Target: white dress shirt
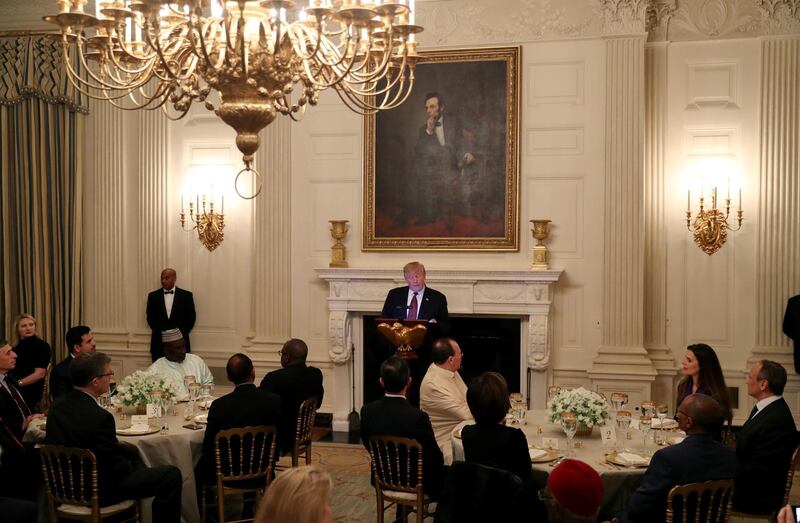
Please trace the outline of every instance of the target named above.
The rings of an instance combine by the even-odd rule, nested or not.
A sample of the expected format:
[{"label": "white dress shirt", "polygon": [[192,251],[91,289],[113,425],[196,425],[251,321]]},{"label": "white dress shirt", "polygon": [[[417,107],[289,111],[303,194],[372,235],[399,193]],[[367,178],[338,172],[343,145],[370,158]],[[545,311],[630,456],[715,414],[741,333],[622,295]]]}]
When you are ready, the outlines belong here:
[{"label": "white dress shirt", "polygon": [[170,294],[165,293],[165,291],[163,295],[165,304],[167,318],[171,318],[171,313],[173,306],[176,288],[173,287]]},{"label": "white dress shirt", "polygon": [[759,414],[764,408],[775,401],[780,400],[781,396],[773,395],[756,402],[757,412],[753,416],[753,418]]},{"label": "white dress shirt", "polygon": [[442,451],[445,464],[451,464],[453,460],[451,437],[452,432],[459,423],[466,420],[471,420],[472,416],[466,401],[467,388],[459,373],[450,371],[435,364],[431,364],[422,381],[420,389],[420,408],[429,415],[437,443]]}]

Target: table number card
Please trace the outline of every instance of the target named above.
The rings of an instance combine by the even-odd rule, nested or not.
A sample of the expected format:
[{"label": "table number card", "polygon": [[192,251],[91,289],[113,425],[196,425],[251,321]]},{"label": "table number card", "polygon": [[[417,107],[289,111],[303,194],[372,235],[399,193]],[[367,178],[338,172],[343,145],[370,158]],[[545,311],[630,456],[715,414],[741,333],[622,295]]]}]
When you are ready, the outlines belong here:
[{"label": "table number card", "polygon": [[543,437],[542,440],[542,447],[545,448],[554,449],[558,449],[559,447],[559,442],[558,438]]},{"label": "table number card", "polygon": [[613,427],[609,426],[600,427],[601,438],[604,446],[615,446],[617,441],[616,432]]},{"label": "table number card", "polygon": [[147,418],[156,418],[160,417],[160,409],[158,405],[152,403],[148,403],[146,406]]},{"label": "table number card", "polygon": [[131,420],[131,425],[147,425],[148,423],[148,416],[146,415],[131,415],[130,422]]}]

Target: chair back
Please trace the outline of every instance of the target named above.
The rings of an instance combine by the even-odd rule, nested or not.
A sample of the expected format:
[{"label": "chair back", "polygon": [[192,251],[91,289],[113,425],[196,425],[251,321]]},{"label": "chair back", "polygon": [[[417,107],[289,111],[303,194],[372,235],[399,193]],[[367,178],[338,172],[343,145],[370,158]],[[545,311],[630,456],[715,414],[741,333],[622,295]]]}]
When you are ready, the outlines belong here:
[{"label": "chair back", "polygon": [[530,501],[526,496],[522,480],[514,474],[505,470],[472,462],[457,461],[451,466],[439,498],[433,523],[452,523],[468,521],[534,521],[539,520],[531,512]]},{"label": "chair back", "polygon": [[716,523],[726,523],[730,517],[733,486],[733,478],[724,480],[710,481],[675,486],[668,493],[666,523],[687,523],[691,522]]},{"label": "chair back", "polygon": [[388,490],[412,493],[422,496],[423,490],[423,464],[422,447],[416,440],[393,436],[380,435],[369,438],[369,450],[375,483],[381,490]]},{"label": "chair back", "polygon": [[49,409],[50,404],[52,403],[51,390],[51,384],[50,386],[52,368],[53,366],[51,361],[47,366],[44,381],[44,385],[42,397],[39,403],[38,408],[39,412],[46,413]]},{"label": "chair back", "polygon": [[41,448],[40,455],[43,469],[44,483],[50,506],[51,513],[55,513],[55,507],[62,504],[77,505],[88,507],[92,509],[93,513],[99,514],[99,507],[97,471],[96,457],[90,450],[53,445],[45,445]]},{"label": "chair back", "polygon": [[296,426],[295,439],[295,445],[298,447],[307,444],[311,441],[311,435],[314,424],[317,407],[318,398],[314,396],[303,401],[299,408]]},{"label": "chair back", "polygon": [[228,429],[219,432],[215,438],[215,458],[217,482],[219,488],[223,487],[225,483],[246,480],[264,480],[264,487],[268,486],[271,479],[275,461],[277,432],[274,426],[249,426],[248,427]]},{"label": "chair back", "polygon": [[789,497],[793,482],[794,475],[798,464],[798,459],[800,456],[800,447],[796,447],[794,451],[791,458],[790,465],[787,476],[787,480],[785,490],[783,502],[783,507],[789,503]]}]

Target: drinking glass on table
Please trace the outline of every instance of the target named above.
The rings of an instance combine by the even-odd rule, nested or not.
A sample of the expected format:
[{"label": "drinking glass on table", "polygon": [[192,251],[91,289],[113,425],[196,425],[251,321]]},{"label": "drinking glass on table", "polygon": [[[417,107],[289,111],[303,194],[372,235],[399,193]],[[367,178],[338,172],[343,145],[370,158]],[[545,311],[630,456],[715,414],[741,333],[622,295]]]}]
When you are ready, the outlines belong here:
[{"label": "drinking glass on table", "polygon": [[631,424],[632,417],[630,411],[621,410],[616,413],[616,422],[617,426],[620,431],[618,434],[618,445],[622,448],[624,448],[624,441],[628,439],[628,430]]},{"label": "drinking glass on table", "polygon": [[643,434],[643,448],[646,452],[647,448],[647,440],[652,423],[652,416],[642,415],[639,420],[640,428]]},{"label": "drinking glass on table", "polygon": [[574,454],[572,441],[577,431],[578,423],[576,416],[570,412],[562,412],[560,415],[560,420],[561,426],[564,431],[567,438],[567,454],[571,456]]},{"label": "drinking glass on table", "polygon": [[201,398],[205,400],[209,400],[212,398],[213,384],[203,384],[201,387]]},{"label": "drinking glass on table", "polygon": [[190,410],[192,418],[196,415],[196,401],[199,395],[200,391],[200,385],[196,382],[191,382],[188,387],[189,390]]},{"label": "drinking glass on table", "polygon": [[621,410],[628,402],[628,396],[626,393],[613,392],[611,395],[611,402],[615,411],[616,412]]},{"label": "drinking glass on table", "polygon": [[561,391],[561,387],[557,386],[549,386],[547,392],[548,400],[551,400],[555,398]]},{"label": "drinking glass on table", "polygon": [[183,380],[186,390],[188,391],[191,383],[196,383],[196,377],[193,375],[185,375]]},{"label": "drinking glass on table", "polygon": [[665,419],[667,418],[669,409],[666,403],[655,403],[655,409],[656,415],[659,420],[659,432],[657,437],[658,441],[658,444],[663,445],[665,442],[664,431],[664,427]]}]

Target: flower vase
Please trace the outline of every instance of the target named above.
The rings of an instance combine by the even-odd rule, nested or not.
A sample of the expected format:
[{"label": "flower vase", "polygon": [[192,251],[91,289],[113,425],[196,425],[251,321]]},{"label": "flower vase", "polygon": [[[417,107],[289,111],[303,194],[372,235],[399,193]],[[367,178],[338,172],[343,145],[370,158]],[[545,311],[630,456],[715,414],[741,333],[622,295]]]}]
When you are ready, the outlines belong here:
[{"label": "flower vase", "polygon": [[593,430],[594,426],[587,426],[583,424],[579,424],[575,434],[576,437],[591,437]]},{"label": "flower vase", "polygon": [[136,407],[136,414],[139,415],[143,415],[147,414],[147,405],[145,404],[137,404]]}]

